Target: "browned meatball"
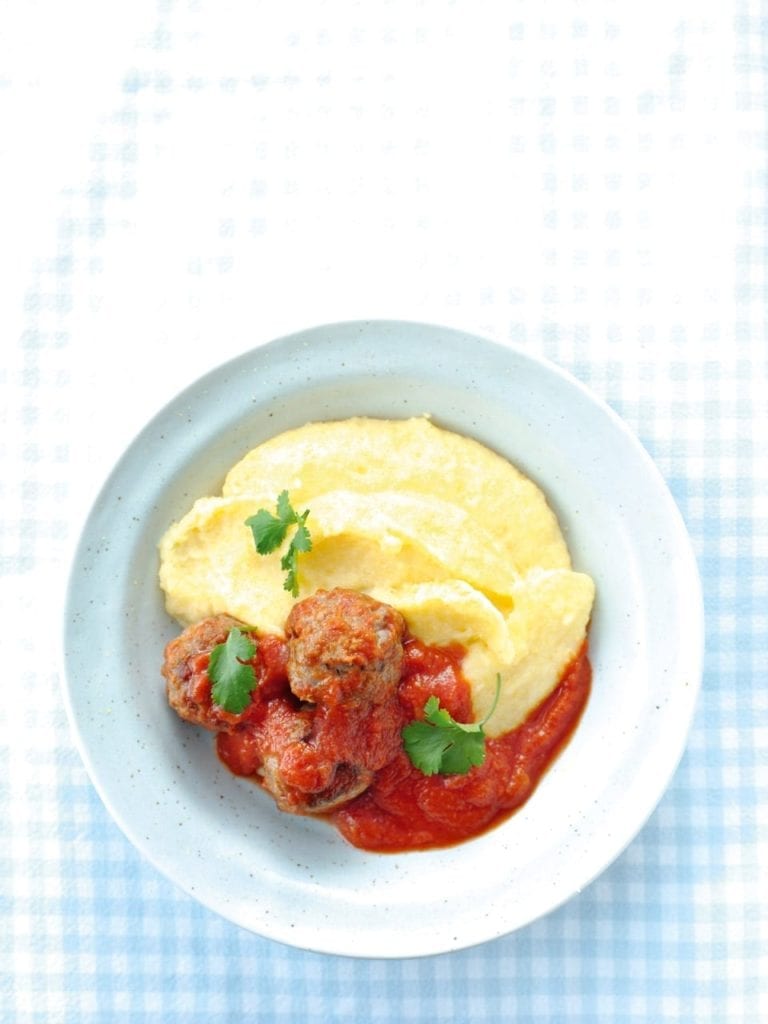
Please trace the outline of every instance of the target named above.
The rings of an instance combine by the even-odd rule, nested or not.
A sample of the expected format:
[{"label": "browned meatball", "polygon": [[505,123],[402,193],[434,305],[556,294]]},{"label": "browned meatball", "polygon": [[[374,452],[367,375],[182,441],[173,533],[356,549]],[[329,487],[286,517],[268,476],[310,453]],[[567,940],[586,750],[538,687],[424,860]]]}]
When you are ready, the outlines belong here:
[{"label": "browned meatball", "polygon": [[352,764],[339,764],[336,769],[331,782],[324,790],[315,794],[308,794],[305,798],[303,806],[299,807],[299,813],[318,814],[327,813],[350,801],[365,791],[372,783],[374,776],[373,772]]},{"label": "browned meatball", "polygon": [[190,627],[166,646],[163,668],[169,703],[183,719],[219,732],[217,747],[222,760],[237,774],[258,778],[284,812],[310,814],[327,812],[359,795],[370,785],[376,772],[393,758],[400,748],[403,711],[396,694],[403,660],[404,620],[398,611],[357,592],[338,589],[321,591],[294,606],[286,624],[286,640],[262,637],[254,663],[260,683],[249,706],[241,715],[230,714],[211,702],[211,683],[208,672],[211,649],[225,641],[232,627],[248,628],[228,615],[217,615]]},{"label": "browned meatball", "polygon": [[328,783],[323,789],[316,792],[307,792],[287,784],[277,757],[269,754],[264,760],[260,773],[263,785],[272,795],[279,809],[287,813],[302,814],[324,814],[350,801],[368,788],[373,780],[373,773],[358,766],[349,764],[337,765]]},{"label": "browned meatball", "polygon": [[403,655],[404,618],[397,610],[358,592],[338,588],[330,591],[320,591],[294,605],[285,624],[288,643],[288,673],[291,691],[302,700],[330,706],[345,702],[381,704],[393,695],[400,677]]},{"label": "browned meatball", "polygon": [[326,715],[321,706],[299,705],[295,697],[281,696],[269,701],[254,721],[230,732],[219,732],[217,748],[222,759],[236,774],[258,778],[265,789],[269,791],[280,809],[289,813],[312,814],[326,812],[356,796],[370,785],[374,774],[368,764],[351,764],[345,758],[362,759],[378,767],[383,755],[388,759],[393,755],[386,747],[388,720],[380,705],[376,710],[379,721],[367,730],[360,728],[360,712],[352,713],[352,719],[347,721],[345,708],[338,707]]},{"label": "browned meatball", "polygon": [[[375,773],[392,759],[401,747],[400,733],[404,723],[402,709],[397,698],[393,698],[385,703],[377,705],[354,703],[338,704],[331,708],[321,705],[306,705],[286,715],[279,708],[273,713],[274,704],[260,727],[263,762],[258,770],[263,783],[272,794],[281,809],[301,813],[324,813],[354,798],[371,785]],[[302,716],[306,716],[307,728],[302,730],[297,723]]]},{"label": "browned meatball", "polygon": [[227,615],[223,614],[210,617],[185,629],[181,634],[166,645],[162,672],[166,682],[169,705],[185,720],[208,729],[218,731],[232,728],[242,720],[242,716],[230,714],[211,702],[211,686],[207,671],[210,652],[217,645],[225,642],[231,628],[237,626],[245,629],[242,623]]}]

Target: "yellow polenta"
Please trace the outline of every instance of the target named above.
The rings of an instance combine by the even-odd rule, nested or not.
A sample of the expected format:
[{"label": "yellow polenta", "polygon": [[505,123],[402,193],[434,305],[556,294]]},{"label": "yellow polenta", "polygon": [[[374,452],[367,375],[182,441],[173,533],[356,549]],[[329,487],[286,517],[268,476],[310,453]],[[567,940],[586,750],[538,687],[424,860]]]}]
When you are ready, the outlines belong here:
[{"label": "yellow polenta", "polygon": [[428,419],[386,420],[355,418],[343,421],[315,423],[282,434],[256,447],[228,472],[221,496],[200,498],[179,522],[171,526],[160,543],[160,579],[169,613],[185,625],[224,611],[267,632],[280,632],[294,600],[283,587],[282,552],[258,556],[245,520],[261,508],[274,509],[278,494],[285,489],[298,512],[308,508],[313,548],[299,558],[300,599],[320,588],[345,587],[361,590],[400,609],[414,634],[429,643],[461,642],[467,650],[464,668],[472,688],[475,715],[482,718],[493,700],[497,672],[503,677],[499,704],[485,731],[494,736],[513,728],[550,692],[585,638],[595,590],[590,577],[572,571],[568,551],[555,517],[538,487],[504,459],[475,441],[434,426]]}]

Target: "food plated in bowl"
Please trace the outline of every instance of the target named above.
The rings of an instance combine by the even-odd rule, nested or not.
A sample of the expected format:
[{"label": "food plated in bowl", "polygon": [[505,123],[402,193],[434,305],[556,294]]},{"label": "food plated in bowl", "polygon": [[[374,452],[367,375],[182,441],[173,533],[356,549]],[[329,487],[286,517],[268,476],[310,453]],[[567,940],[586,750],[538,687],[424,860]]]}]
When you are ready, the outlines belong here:
[{"label": "food plated in bowl", "polygon": [[345,838],[364,849],[380,851],[427,848],[471,837],[524,803],[584,709],[590,679],[586,634],[595,592],[590,576],[573,571],[565,540],[541,490],[506,460],[475,441],[439,427],[425,417],[391,420],[358,417],[312,423],[271,438],[245,455],[226,475],[221,496],[202,497],[161,539],[159,577],[168,610],[187,629],[167,647],[165,666],[169,701],[183,719],[218,732],[217,753],[233,773],[259,781],[285,812],[328,813]]},{"label": "food plated in bowl", "polygon": [[[119,463],[93,509],[73,564],[65,631],[66,697],[83,756],[104,801],[132,841],[167,875],[213,910],[261,934],[309,949],[368,956],[411,956],[461,948],[519,928],[569,898],[611,862],[638,831],[660,797],[682,752],[700,673],[701,621],[698,578],[685,531],[664,484],[638,443],[614,415],[573,380],[545,362],[481,338],[432,325],[370,321],[317,328],[263,346],[216,370],[177,398],[150,423]],[[457,844],[385,854],[357,848],[316,814],[286,814],[248,778],[234,776],[219,758],[209,732],[183,722],[171,711],[159,669],[163,649],[180,634],[158,583],[158,541],[189,515],[195,500],[208,495],[230,503],[255,496],[244,519],[263,509],[276,515],[275,489],[261,495],[252,480],[237,494],[224,482],[230,469],[273,439],[311,423],[348,422],[357,419],[421,424],[478,443],[513,466],[544,495],[573,564],[566,571],[594,580],[596,596],[589,632],[592,690],[576,729],[523,808],[493,828]],[[307,502],[291,476],[285,490],[318,544],[316,564],[298,554],[299,602],[322,589],[364,590],[349,576],[325,586],[320,574],[324,546],[340,536],[340,511],[315,493]],[[190,608],[189,621],[228,611],[237,622],[279,637],[296,602],[289,600],[270,621],[250,622],[253,609]],[[495,557],[490,580],[461,580],[485,597],[503,575],[506,558]],[[429,607],[424,592],[399,610],[417,637],[417,612]],[[394,608],[391,592],[425,580],[398,579],[370,599]],[[481,721],[492,700],[493,675],[487,672],[483,697],[471,717]],[[275,555],[249,557],[261,571]],[[484,501],[470,529],[484,524]],[[508,514],[517,515],[525,502],[515,500]],[[441,521],[428,521],[439,540]],[[420,637],[439,646],[445,636]]]}]

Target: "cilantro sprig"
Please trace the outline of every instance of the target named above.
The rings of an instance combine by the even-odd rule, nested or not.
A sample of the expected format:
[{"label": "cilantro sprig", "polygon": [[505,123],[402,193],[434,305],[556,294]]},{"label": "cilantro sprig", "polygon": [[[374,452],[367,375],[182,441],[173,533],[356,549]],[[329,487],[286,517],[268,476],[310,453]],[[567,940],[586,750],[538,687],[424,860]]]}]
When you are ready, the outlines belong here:
[{"label": "cilantro sprig", "polygon": [[214,647],[211,652],[208,669],[208,673],[212,683],[211,695],[214,702],[226,711],[236,715],[241,713],[251,704],[251,693],[257,684],[254,668],[250,662],[256,651],[255,645],[238,627],[233,627],[229,632],[225,642]]},{"label": "cilantro sprig", "polygon": [[480,722],[466,724],[455,721],[449,712],[441,707],[437,696],[431,695],[424,705],[424,720],[411,721],[402,731],[405,752],[414,766],[426,776],[437,774],[465,774],[474,766],[483,765],[485,758],[485,738],[484,727],[496,708],[500,694],[501,676],[497,673],[495,698],[490,711]]},{"label": "cilantro sprig", "polygon": [[288,490],[283,490],[277,499],[276,516],[265,509],[260,509],[244,523],[251,528],[256,549],[262,555],[268,554],[278,549],[285,539],[290,526],[295,525],[296,529],[288,547],[281,560],[281,568],[287,573],[283,588],[290,592],[294,598],[299,594],[298,573],[298,554],[312,550],[312,541],[306,522],[309,513],[308,509],[299,515],[290,504]]}]

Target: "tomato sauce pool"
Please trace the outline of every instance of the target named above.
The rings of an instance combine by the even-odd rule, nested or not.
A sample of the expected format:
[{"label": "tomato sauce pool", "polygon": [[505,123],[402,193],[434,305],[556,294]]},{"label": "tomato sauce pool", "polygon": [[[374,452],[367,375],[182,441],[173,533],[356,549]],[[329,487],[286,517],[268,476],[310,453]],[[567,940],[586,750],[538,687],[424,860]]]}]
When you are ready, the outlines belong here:
[{"label": "tomato sauce pool", "polygon": [[[543,774],[572,733],[585,706],[592,682],[586,644],[563,674],[557,687],[518,728],[500,737],[486,740],[486,761],[463,775],[423,775],[402,751],[378,774],[372,786],[354,801],[334,813],[333,820],[344,836],[354,845],[372,851],[393,852],[451,845],[476,835],[505,819],[529,798]],[[399,697],[417,717],[429,695],[435,693],[457,721],[471,721],[470,689],[459,668],[464,651],[460,648],[430,648],[416,641],[406,645],[406,661]]]},{"label": "tomato sauce pool", "polygon": [[[566,668],[553,692],[542,701],[519,727],[499,737],[486,739],[485,762],[463,775],[425,775],[413,766],[402,748],[378,773],[366,791],[327,816],[352,845],[372,852],[397,852],[454,845],[497,825],[525,803],[574,730],[586,705],[591,685],[591,670],[586,641],[577,655]],[[468,722],[472,720],[471,690],[460,668],[465,652],[459,644],[436,648],[411,637],[405,644],[405,657],[398,695],[403,723],[423,716],[424,703],[433,694],[458,722]],[[256,701],[265,712],[271,701],[280,701],[287,685],[284,646],[277,638],[262,637],[259,642],[262,680]],[[219,733],[217,747],[220,758],[235,774],[253,776],[258,766],[254,750],[249,749],[249,733]]]}]

